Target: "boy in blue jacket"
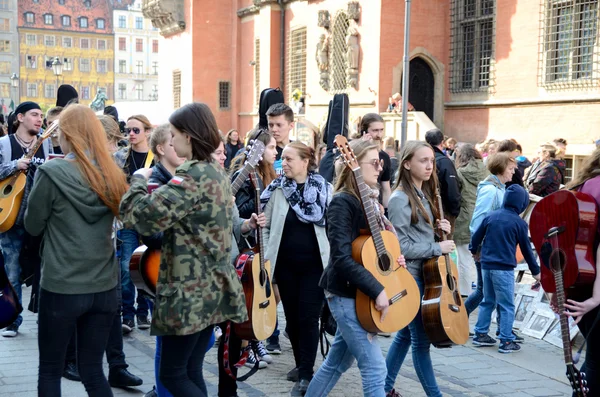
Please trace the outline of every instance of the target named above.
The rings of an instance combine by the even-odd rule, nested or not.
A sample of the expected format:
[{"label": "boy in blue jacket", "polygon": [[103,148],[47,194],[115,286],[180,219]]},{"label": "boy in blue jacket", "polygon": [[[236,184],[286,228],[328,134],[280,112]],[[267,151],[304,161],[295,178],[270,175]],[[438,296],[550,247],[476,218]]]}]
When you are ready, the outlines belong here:
[{"label": "boy in blue jacket", "polygon": [[529,196],[526,190],[518,185],[511,185],[506,191],[501,209],[492,212],[488,214],[473,235],[471,241],[471,253],[476,254],[481,246],[481,262],[484,287],[484,299],[480,306],[473,342],[476,346],[494,346],[497,341],[488,335],[493,310],[497,307],[499,314],[500,343],[499,352],[504,353],[519,352],[520,346],[514,342],[515,336],[512,332],[515,312],[514,301],[514,270],[516,266],[516,248],[518,243],[534,278],[539,281],[540,277],[540,269],[532,252],[528,236],[528,224],[518,215],[526,209],[529,203]]}]

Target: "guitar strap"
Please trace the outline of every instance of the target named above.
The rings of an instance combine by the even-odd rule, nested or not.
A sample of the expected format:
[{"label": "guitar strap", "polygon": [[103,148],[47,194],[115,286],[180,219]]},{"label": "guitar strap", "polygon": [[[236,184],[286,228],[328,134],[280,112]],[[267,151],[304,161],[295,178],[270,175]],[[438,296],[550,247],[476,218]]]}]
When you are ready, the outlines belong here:
[{"label": "guitar strap", "polygon": [[154,160],[154,155],[152,151],[148,151],[144,165],[144,168],[150,168],[151,165],[153,160]]},{"label": "guitar strap", "polygon": [[[258,371],[259,367],[259,360],[257,359],[252,369],[246,374],[240,377],[236,377],[231,370],[229,358],[229,344],[231,332],[231,323],[230,320],[227,324],[226,330],[223,335],[223,339],[222,343],[224,344],[223,363],[223,367],[226,373],[234,380],[242,382],[246,380],[251,376]],[[240,367],[244,366],[248,358],[250,349],[252,344],[250,343],[247,348],[244,349],[238,362],[234,366],[239,369]],[[255,357],[258,357],[258,352],[254,351]]]}]

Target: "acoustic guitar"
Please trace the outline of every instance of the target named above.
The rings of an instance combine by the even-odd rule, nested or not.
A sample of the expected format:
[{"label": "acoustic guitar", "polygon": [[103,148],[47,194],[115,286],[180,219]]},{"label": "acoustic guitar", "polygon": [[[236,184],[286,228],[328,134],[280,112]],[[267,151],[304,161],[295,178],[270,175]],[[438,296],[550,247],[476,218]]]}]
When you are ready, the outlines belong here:
[{"label": "acoustic guitar", "polygon": [[[15,222],[21,206],[27,180],[27,170],[20,170],[0,182],[0,232],[3,233],[11,229]],[[49,138],[58,128],[58,121],[55,121],[37,140],[35,144],[23,158],[31,160],[37,152],[45,139]]]},{"label": "acoustic guitar", "polygon": [[[158,249],[149,249],[144,245],[137,248],[134,252],[130,261],[130,272],[132,281],[136,287],[145,291],[152,296],[155,296],[160,264],[161,251]],[[232,184],[232,191],[234,196],[239,190],[251,172],[258,164],[261,159],[265,149],[264,145],[261,141],[255,140],[248,145],[245,164],[235,179]]]},{"label": "acoustic guitar", "polygon": [[341,155],[345,165],[351,169],[359,190],[362,205],[367,221],[370,234],[362,234],[352,242],[352,256],[355,261],[361,264],[382,284],[389,299],[389,307],[385,320],[381,321],[381,312],[375,308],[375,301],[361,291],[357,289],[356,302],[356,310],[359,321],[364,329],[371,333],[385,332],[389,333],[398,331],[408,325],[415,317],[418,311],[420,302],[420,294],[418,286],[412,276],[405,268],[398,265],[396,261],[401,254],[399,242],[396,236],[392,232],[380,230],[375,211],[370,194],[371,190],[364,181],[358,161],[348,143],[347,139],[342,135],[336,135],[335,140],[336,146]]},{"label": "acoustic guitar", "polygon": [[[469,326],[467,312],[460,293],[457,280],[458,274],[458,268],[447,253],[439,257],[432,258],[425,262],[423,269],[425,288],[421,309],[424,328],[432,344],[436,347],[449,347],[453,344],[465,344],[469,336]],[[441,220],[444,216],[441,197],[438,190],[438,202]],[[446,233],[442,231],[442,242],[447,239]]]},{"label": "acoustic guitar", "polygon": [[585,373],[578,370],[573,361],[570,339],[570,332],[568,318],[565,312],[564,304],[566,299],[565,294],[563,278],[563,273],[567,266],[566,258],[558,241],[558,236],[567,230],[565,226],[551,228],[545,236],[546,241],[544,250],[548,250],[549,267],[554,276],[558,311],[559,311],[562,341],[564,358],[566,366],[566,374],[573,391],[573,396],[580,397],[586,397],[588,392],[586,377]]},{"label": "acoustic guitar", "polygon": [[[245,340],[265,340],[273,334],[276,326],[277,316],[275,295],[272,288],[271,266],[269,261],[264,258],[265,249],[262,229],[259,225],[256,231],[257,246],[255,251],[246,252],[242,253],[236,262],[236,270],[242,267],[241,280],[246,300],[246,304],[249,320],[238,324],[233,324],[236,335]],[[260,194],[261,194],[258,176],[255,171],[250,177],[255,190],[255,199],[256,213],[261,214]]]},{"label": "acoustic guitar", "polygon": [[545,197],[537,203],[532,212],[529,225],[531,238],[540,259],[545,266],[541,266],[541,283],[544,290],[549,293],[556,293],[555,277],[547,260],[548,256],[543,250],[547,241],[547,232],[554,227],[564,227],[563,231],[556,236],[563,260],[566,266],[563,272],[564,288],[569,296],[581,291],[583,286],[588,287],[594,283],[596,270],[594,242],[597,231],[598,213],[597,205],[593,197],[585,193],[560,190]]}]

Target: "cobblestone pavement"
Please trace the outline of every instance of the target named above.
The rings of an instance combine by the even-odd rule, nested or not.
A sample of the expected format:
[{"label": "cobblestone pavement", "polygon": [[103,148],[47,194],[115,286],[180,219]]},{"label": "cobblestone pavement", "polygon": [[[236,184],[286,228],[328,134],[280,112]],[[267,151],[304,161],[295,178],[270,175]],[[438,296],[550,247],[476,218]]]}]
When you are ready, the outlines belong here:
[{"label": "cobblestone pavement", "polygon": [[[527,337],[521,353],[504,355],[493,348],[475,348],[470,341],[466,345],[443,350],[432,348],[432,358],[437,379],[444,396],[509,396],[513,397],[528,396],[570,396],[570,388],[566,382],[562,360],[562,350],[543,341]],[[18,338],[0,338],[0,396],[36,397],[38,365],[37,332],[36,316],[26,310]],[[285,375],[293,366],[293,358],[289,341],[282,335],[281,340],[283,352],[281,356],[274,356],[275,362],[259,372],[239,387],[238,395],[243,396],[287,396],[293,384],[285,380]],[[130,371],[144,379],[144,385],[136,389],[126,390],[113,389],[115,396],[141,396],[152,388],[154,381],[154,338],[146,331],[136,330],[124,338],[124,346]],[[405,397],[425,396],[417,377],[409,353],[396,382],[396,388]],[[361,396],[362,391],[360,375],[356,365],[344,375],[330,395],[334,397]],[[210,396],[216,396],[218,379],[216,352],[215,347],[206,355],[205,374]],[[63,397],[81,397],[86,395],[82,384],[62,379]],[[393,338],[378,337],[385,354]],[[27,287],[22,293],[27,301],[31,291]],[[284,328],[284,317],[280,307],[280,327]],[[322,360],[319,352],[315,369],[321,364]],[[472,323],[477,316],[471,316]]]}]

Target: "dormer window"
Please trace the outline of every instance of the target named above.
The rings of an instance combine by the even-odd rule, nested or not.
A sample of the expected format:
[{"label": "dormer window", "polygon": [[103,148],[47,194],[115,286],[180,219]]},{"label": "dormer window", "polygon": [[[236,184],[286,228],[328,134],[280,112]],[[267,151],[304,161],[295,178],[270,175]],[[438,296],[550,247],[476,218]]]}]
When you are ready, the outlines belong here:
[{"label": "dormer window", "polygon": [[62,16],[62,25],[66,27],[71,26],[71,18],[72,17],[64,15],[66,16]]},{"label": "dormer window", "polygon": [[96,25],[97,29],[105,29],[105,20],[103,19],[97,19],[96,21]]},{"label": "dormer window", "polygon": [[53,15],[51,14],[45,14],[44,17],[44,21],[45,25],[53,25]]},{"label": "dormer window", "polygon": [[84,6],[86,6],[88,8],[92,7],[91,6],[91,0],[85,0],[84,2]]},{"label": "dormer window", "polygon": [[88,28],[88,21],[87,17],[80,17],[79,20],[79,24],[81,28]]},{"label": "dormer window", "polygon": [[34,13],[30,12],[26,12],[24,15],[26,23],[31,24],[35,23]]}]

